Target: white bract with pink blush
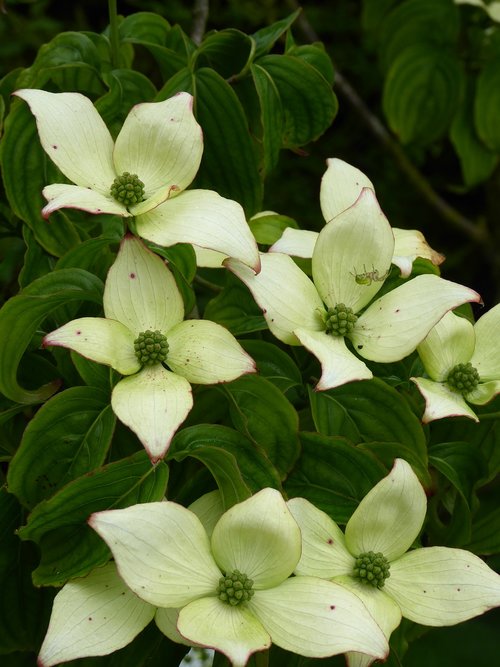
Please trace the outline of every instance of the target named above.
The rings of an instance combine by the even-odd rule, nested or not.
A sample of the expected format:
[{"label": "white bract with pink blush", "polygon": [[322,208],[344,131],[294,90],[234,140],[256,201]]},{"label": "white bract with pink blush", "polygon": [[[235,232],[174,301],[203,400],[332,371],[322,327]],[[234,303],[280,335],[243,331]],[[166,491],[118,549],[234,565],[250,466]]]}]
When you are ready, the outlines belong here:
[{"label": "white bract with pink blush", "polygon": [[[277,338],[290,345],[303,345],[318,358],[322,366],[322,374],[316,389],[322,390],[338,386],[350,381],[372,378],[372,372],[356,354],[377,362],[391,362],[400,360],[411,353],[446,312],[464,302],[481,300],[479,295],[471,289],[430,274],[418,276],[375,300],[389,271],[394,251],[394,238],[391,228],[370,188],[364,188],[356,202],[341,213],[319,233],[312,256],[312,282],[287,254],[276,253],[261,255],[261,272],[257,275],[241,262],[231,259],[224,262],[248,287],[264,313],[269,329]],[[345,344],[350,341],[353,351]]]},{"label": "white bract with pink blush", "polygon": [[[427,502],[425,492],[409,464],[401,459],[396,459],[393,470],[364,497],[346,525],[345,535],[330,517],[303,498],[290,499],[287,504],[300,527],[302,535],[302,554],[295,571],[296,575],[322,577],[337,582],[354,592],[362,599],[388,638],[404,617],[416,623],[429,626],[449,626],[470,619],[500,605],[500,576],[486,565],[483,560],[468,551],[440,546],[411,549],[420,532],[426,516]],[[365,667],[374,661],[370,657],[354,652],[347,655],[349,667]]]},{"label": "white bract with pink blush", "polygon": [[[364,187],[374,191],[374,186],[365,174],[355,167],[337,158],[328,158],[327,163],[328,167],[322,178],[320,192],[320,204],[324,219],[328,223],[336,219],[338,215],[355,203]],[[444,260],[444,256],[432,249],[427,243],[422,233],[417,230],[412,230],[392,228],[395,242],[393,251],[392,264],[398,266],[402,277],[408,277],[411,273],[413,262],[417,257],[428,259],[435,265],[441,264]],[[279,240],[270,247],[269,252],[277,252],[299,257],[308,258],[312,257],[318,236],[317,232],[295,229],[288,226]],[[365,268],[359,270],[359,275],[365,274],[367,280],[373,272],[373,268],[365,264]]]},{"label": "white bract with pink blush", "polygon": [[147,249],[140,239],[127,235],[122,242],[116,259],[107,276],[103,301],[105,318],[86,317],[73,320],[44,337],[43,345],[69,348],[94,361],[109,365],[124,376],[113,388],[111,402],[113,410],[119,419],[136,433],[153,462],[164,456],[175,432],[192,408],[191,384],[212,384],[231,381],[244,374],[255,372],[255,364],[230,332],[220,325],[206,320],[184,320],[184,304],[174,278],[162,259]]},{"label": "white bract with pink blush", "polygon": [[164,247],[183,242],[226,253],[259,270],[259,261],[257,246],[246,221],[243,209],[237,202],[222,197],[210,190],[186,190],[198,171],[203,151],[202,131],[192,112],[193,98],[189,93],[180,93],[162,102],[137,104],[129,113],[115,141],[91,101],[80,93],[55,93],[32,89],[20,89],[14,94],[26,101],[35,117],[42,147],[60,170],[73,184],[57,183],[44,188],[43,193],[48,202],[42,212],[45,217],[62,208],[77,208],[94,214],[105,213],[128,217],[134,216],[137,234]]},{"label": "white bract with pink blush", "polygon": [[429,378],[417,377],[410,378],[415,382],[426,401],[426,406],[422,421],[428,422],[450,416],[464,416],[479,421],[478,417],[468,404],[483,405],[487,403],[500,393],[500,305],[497,305],[482,316],[474,325],[465,318],[449,313],[434,327],[417,349]]}]

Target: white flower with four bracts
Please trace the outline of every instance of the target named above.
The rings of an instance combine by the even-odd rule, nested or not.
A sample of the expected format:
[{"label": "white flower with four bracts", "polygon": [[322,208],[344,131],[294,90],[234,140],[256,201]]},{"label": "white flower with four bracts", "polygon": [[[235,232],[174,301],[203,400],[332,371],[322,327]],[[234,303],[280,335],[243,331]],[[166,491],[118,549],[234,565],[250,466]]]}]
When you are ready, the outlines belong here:
[{"label": "white flower with four bracts", "polygon": [[[365,174],[355,167],[337,158],[328,158],[327,163],[327,169],[322,178],[320,190],[320,204],[322,213],[326,223],[331,222],[341,213],[355,203],[364,187],[375,191],[372,183]],[[433,250],[427,243],[421,231],[393,228],[394,244],[392,263],[399,267],[402,277],[408,277],[411,272],[414,260],[418,257],[430,260],[435,266],[441,264],[445,259],[443,255]],[[269,252],[277,252],[304,258],[312,258],[314,247],[318,237],[318,232],[296,229],[288,226],[283,233],[280,239],[269,248]],[[365,263],[363,268],[359,267],[358,274],[361,279],[369,280],[371,276],[377,280],[381,277],[378,271],[375,275],[372,267]]]},{"label": "white flower with four bracts", "polygon": [[[376,200],[373,190],[364,188],[354,205],[346,209],[322,229],[315,244],[312,259],[312,281],[300,270],[290,256],[279,253],[261,254],[261,272],[257,275],[242,263],[234,259],[225,260],[225,265],[247,285],[263,312],[270,330],[277,338],[290,345],[303,345],[318,358],[322,366],[322,374],[316,389],[322,390],[338,386],[350,381],[372,378],[372,371],[346,346],[346,339],[350,340],[355,352],[366,359],[378,362],[392,362],[402,359],[411,353],[446,312],[467,301],[480,301],[479,295],[471,289],[430,274],[420,275],[373,301],[389,271],[394,252],[394,237],[390,226]],[[370,267],[373,279],[359,278],[365,267]]]},{"label": "white flower with four bracts", "polygon": [[[388,652],[387,640],[359,598],[343,586],[316,577],[290,576],[299,562],[301,551],[301,533],[281,494],[273,489],[265,489],[223,513],[209,537],[198,517],[188,509],[169,501],[136,505],[125,509],[99,512],[90,516],[89,523],[108,544],[113,554],[118,574],[112,565],[95,571],[85,578],[68,583],[55,598],[51,621],[40,653],[39,664],[46,667],[77,657],[108,654],[129,643],[153,617],[161,630],[188,643],[210,647],[226,655],[234,667],[243,667],[252,653],[268,649],[272,643],[304,656],[323,657],[354,650],[382,659]],[[178,620],[172,633],[172,619]],[[242,583],[229,586],[230,580]]]},{"label": "white flower with four bracts", "polygon": [[193,97],[187,93],[180,93],[162,102],[138,104],[131,109],[115,141],[90,99],[78,93],[55,93],[32,89],[20,89],[14,94],[26,101],[35,117],[42,147],[60,170],[73,184],[59,183],[46,186],[42,192],[48,201],[42,212],[45,217],[62,208],[76,208],[95,214],[105,213],[135,218],[135,228],[140,236],[161,246],[168,246],[181,242],[226,253],[259,270],[259,260],[257,246],[247,224],[242,207],[236,202],[222,197],[210,190],[187,190],[199,168],[203,151],[202,131],[193,114]]},{"label": "white flower with four bracts", "polygon": [[107,364],[126,377],[120,380],[113,389],[111,399],[112,408],[118,418],[136,433],[153,461],[157,461],[165,455],[172,437],[191,409],[193,404],[190,384],[214,384],[234,380],[243,374],[255,372],[255,364],[230,332],[220,325],[206,320],[184,320],[184,304],[174,278],[164,261],[146,248],[142,241],[128,234],[122,242],[116,260],[107,275],[103,301],[105,318],[86,317],[73,320],[45,336],[43,345],[69,348],[96,362]]},{"label": "white flower with four bracts", "polygon": [[[287,503],[302,532],[302,554],[295,571],[296,575],[321,577],[338,582],[354,592],[362,599],[388,638],[404,617],[416,623],[429,626],[448,626],[470,619],[500,605],[500,576],[486,565],[479,557],[465,550],[438,546],[411,549],[421,530],[426,514],[427,502],[425,492],[409,464],[401,459],[396,459],[393,469],[363,499],[347,523],[344,534],[330,517],[303,498],[290,499]],[[372,660],[355,652],[347,654],[350,667],[361,667],[371,664]]]},{"label": "white flower with four bracts", "polygon": [[415,382],[426,401],[426,406],[422,421],[428,422],[450,416],[464,416],[479,421],[478,417],[468,404],[483,405],[487,403],[500,393],[500,304],[482,315],[474,325],[465,318],[449,313],[434,327],[417,349],[429,378],[417,377],[410,378]]}]

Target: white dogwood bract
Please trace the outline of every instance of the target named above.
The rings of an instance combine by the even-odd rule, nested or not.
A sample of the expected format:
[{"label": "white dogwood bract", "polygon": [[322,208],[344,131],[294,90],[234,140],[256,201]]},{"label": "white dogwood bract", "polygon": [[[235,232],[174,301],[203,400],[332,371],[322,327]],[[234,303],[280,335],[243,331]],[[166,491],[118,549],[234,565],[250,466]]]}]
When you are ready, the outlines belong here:
[{"label": "white dogwood bract", "polygon": [[[303,498],[290,499],[287,504],[300,527],[302,536],[302,554],[295,571],[296,575],[321,577],[338,582],[361,597],[388,638],[403,616],[419,624],[431,626],[448,626],[472,618],[500,605],[500,576],[486,565],[482,559],[464,550],[437,546],[411,549],[420,532],[426,515],[427,503],[425,492],[410,465],[402,459],[396,459],[393,469],[362,500],[346,525],[345,535],[330,517]],[[389,566],[388,574],[378,574],[376,569],[360,569],[358,559],[365,555],[368,562],[373,562],[376,555]],[[372,658],[349,654],[349,664],[358,667],[371,664]]]},{"label": "white dogwood bract", "polygon": [[[184,320],[184,304],[173,276],[162,259],[147,249],[143,242],[128,234],[122,242],[116,259],[107,275],[103,301],[105,318],[86,317],[73,320],[45,336],[43,346],[61,346],[69,348],[96,362],[107,364],[125,376],[114,387],[111,400],[113,410],[119,419],[136,433],[153,461],[157,461],[165,455],[173,435],[192,408],[191,383],[212,384],[231,381],[244,374],[255,372],[255,364],[229,331],[214,322],[198,320]],[[144,366],[136,355],[135,344],[147,332],[158,335],[169,346],[164,358]]]},{"label": "white dogwood bract", "polygon": [[[355,203],[364,188],[368,188],[375,192],[373,184],[364,173],[355,167],[337,158],[328,158],[327,163],[327,169],[321,181],[320,196],[320,204],[324,219],[328,224],[344,211]],[[402,277],[409,277],[414,260],[418,257],[430,260],[433,264],[438,265],[444,261],[444,256],[432,249],[427,243],[421,231],[392,228],[394,239],[394,249],[391,263],[399,267]],[[312,257],[318,236],[317,232],[306,230],[301,230],[288,227],[284,231],[280,239],[270,247],[269,252],[278,252],[298,257],[308,258]],[[371,267],[365,262],[365,273],[371,271]]]},{"label": "white dogwood bract", "polygon": [[[188,509],[170,501],[137,505],[121,510],[111,510],[93,514],[88,522],[107,543],[113,554],[120,576],[137,596],[155,607],[176,610],[168,613],[158,612],[157,625],[174,639],[177,632],[189,643],[210,647],[225,654],[235,667],[243,667],[252,653],[267,649],[273,643],[304,656],[323,657],[347,651],[358,651],[379,659],[385,657],[388,649],[385,637],[358,597],[340,585],[312,576],[290,577],[301,557],[301,533],[281,494],[273,489],[265,489],[226,511],[215,526],[210,538],[196,515]],[[231,576],[245,582],[246,598],[240,598],[223,584]],[[172,626],[178,612],[177,629]]]},{"label": "white dogwood bract", "polygon": [[316,389],[325,390],[351,381],[372,378],[371,370],[347,347],[345,339],[349,339],[355,352],[366,359],[379,362],[391,362],[399,360],[411,353],[447,311],[467,301],[479,301],[479,295],[471,289],[430,274],[420,275],[373,301],[382,286],[391,264],[394,248],[394,238],[389,223],[380,209],[372,189],[364,188],[354,205],[346,209],[322,229],[315,244],[312,259],[312,282],[287,254],[275,253],[261,254],[261,272],[257,275],[242,263],[234,259],[225,260],[225,265],[245,283],[262,309],[270,330],[277,338],[290,345],[302,344],[319,359],[323,371]]},{"label": "white dogwood bract", "polygon": [[[423,421],[428,422],[450,416],[465,416],[479,422],[478,417],[468,404],[484,405],[500,393],[500,304],[483,314],[474,325],[465,318],[449,313],[433,328],[417,349],[429,378],[415,377],[411,378],[425,398],[426,404]],[[459,373],[465,374],[461,379]]]},{"label": "white dogwood bract", "polygon": [[[106,213],[127,217],[134,216],[137,234],[164,247],[179,243],[191,243],[236,257],[258,271],[259,261],[257,246],[246,221],[243,209],[237,202],[224,198],[210,190],[186,190],[198,171],[203,151],[202,131],[192,112],[193,99],[190,94],[182,92],[162,102],[138,104],[131,109],[115,142],[95,107],[88,98],[78,93],[55,93],[32,89],[20,89],[14,94],[27,102],[35,118],[42,147],[60,170],[73,184],[59,183],[46,186],[42,192],[48,201],[42,212],[45,217],[62,208],[78,208],[93,214]],[[112,184],[126,173],[138,179],[143,187],[138,197],[124,203],[111,194]]]}]

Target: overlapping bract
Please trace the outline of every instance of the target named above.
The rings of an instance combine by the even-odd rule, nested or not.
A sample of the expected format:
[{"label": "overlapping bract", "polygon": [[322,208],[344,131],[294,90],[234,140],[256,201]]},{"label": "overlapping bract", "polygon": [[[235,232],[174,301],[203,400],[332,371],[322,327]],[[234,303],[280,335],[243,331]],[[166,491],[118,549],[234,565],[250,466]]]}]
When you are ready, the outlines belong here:
[{"label": "overlapping bract", "polygon": [[[174,278],[162,259],[147,249],[140,239],[128,235],[122,242],[117,258],[107,276],[104,294],[104,318],[79,318],[68,323],[44,337],[44,345],[67,347],[94,361],[106,364],[126,376],[115,385],[111,399],[112,407],[117,417],[136,433],[154,462],[165,456],[172,437],[191,409],[192,400],[190,383],[211,384],[230,381],[246,373],[255,372],[255,364],[232,335],[222,326],[206,320],[184,320],[184,304]],[[158,331],[166,337],[168,343],[167,368],[161,362],[142,366],[135,353],[134,342],[144,331]]]},{"label": "overlapping bract", "polygon": [[[77,208],[94,214],[105,213],[127,217],[134,216],[137,234],[164,247],[183,242],[222,252],[235,257],[257,270],[259,266],[257,246],[246,222],[243,209],[237,202],[222,197],[210,190],[187,190],[198,171],[203,151],[202,132],[192,113],[192,95],[180,93],[162,102],[138,104],[131,109],[115,142],[101,117],[89,99],[78,93],[53,93],[41,90],[23,89],[14,93],[27,102],[36,119],[41,144],[54,163],[74,185],[58,183],[46,186],[42,192],[49,202],[42,211],[45,218],[60,208]],[[114,198],[110,192],[113,181],[126,172],[137,176],[144,185],[144,200],[128,206]]]},{"label": "overlapping bract", "polygon": [[[411,549],[421,530],[426,514],[427,504],[425,492],[409,464],[401,459],[397,459],[391,472],[374,487],[363,499],[348,522],[344,534],[330,517],[303,498],[290,499],[288,505],[302,531],[302,555],[295,571],[298,575],[322,577],[338,582],[361,597],[388,638],[404,617],[422,625],[437,626],[452,625],[477,616],[500,604],[500,576],[492,570],[478,557],[467,551],[439,546]],[[359,555],[370,551],[382,553],[390,565],[390,574],[381,589],[364,583],[354,575],[355,560]],[[350,667],[371,665],[372,659],[355,653],[348,656]]]}]

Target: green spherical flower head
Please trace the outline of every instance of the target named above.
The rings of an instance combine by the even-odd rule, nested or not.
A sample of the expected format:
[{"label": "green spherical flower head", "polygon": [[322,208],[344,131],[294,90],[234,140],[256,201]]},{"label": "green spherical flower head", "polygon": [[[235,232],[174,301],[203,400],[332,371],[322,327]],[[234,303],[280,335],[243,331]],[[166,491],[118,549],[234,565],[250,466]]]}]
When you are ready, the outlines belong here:
[{"label": "green spherical flower head", "polygon": [[153,365],[164,361],[167,356],[169,348],[167,338],[158,330],[154,331],[148,330],[141,333],[134,342],[134,347],[137,358],[142,365]]},{"label": "green spherical flower head", "polygon": [[480,377],[477,371],[470,362],[465,364],[458,364],[454,367],[452,369],[448,375],[446,382],[451,389],[462,394],[466,394],[474,390],[480,382]]},{"label": "green spherical flower head", "polygon": [[385,581],[390,575],[390,564],[381,552],[376,553],[371,550],[358,556],[355,561],[355,565],[353,573],[354,577],[359,578],[362,583],[369,584],[380,589],[384,586]]},{"label": "green spherical flower head", "polygon": [[357,316],[353,313],[352,309],[341,303],[332,308],[329,308],[325,319],[326,332],[335,336],[344,336],[352,331],[357,320]]},{"label": "green spherical flower head", "polygon": [[253,586],[253,581],[237,570],[233,570],[232,574],[224,576],[219,579],[219,584],[217,590],[218,598],[222,601],[234,606],[238,605],[249,600],[254,595]]},{"label": "green spherical flower head", "polygon": [[143,182],[139,179],[137,175],[124,172],[123,174],[115,179],[110,189],[110,193],[113,198],[126,206],[132,205],[143,201],[145,191]]}]

